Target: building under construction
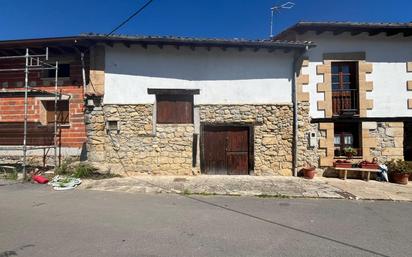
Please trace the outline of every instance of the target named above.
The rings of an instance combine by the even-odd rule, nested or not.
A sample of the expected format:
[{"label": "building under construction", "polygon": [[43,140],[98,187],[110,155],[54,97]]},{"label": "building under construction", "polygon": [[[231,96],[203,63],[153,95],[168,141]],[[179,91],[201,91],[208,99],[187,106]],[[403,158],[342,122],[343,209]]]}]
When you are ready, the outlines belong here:
[{"label": "building under construction", "polygon": [[13,161],[23,161],[23,167],[32,159],[46,163],[54,164],[66,156],[73,155],[80,155],[86,139],[86,134],[84,116],[84,88],[88,79],[87,72],[89,60],[84,56],[88,55],[88,46],[72,38],[60,38],[58,39],[0,41],[0,159],[3,163]]}]

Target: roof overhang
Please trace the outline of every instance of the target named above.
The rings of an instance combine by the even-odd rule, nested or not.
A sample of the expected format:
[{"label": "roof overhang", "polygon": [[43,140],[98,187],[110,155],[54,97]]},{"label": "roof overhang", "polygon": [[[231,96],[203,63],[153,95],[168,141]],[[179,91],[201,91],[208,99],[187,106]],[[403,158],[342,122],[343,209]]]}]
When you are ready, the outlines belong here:
[{"label": "roof overhang", "polygon": [[198,47],[209,49],[213,47],[216,47],[224,49],[231,48],[236,48],[240,51],[244,49],[252,49],[256,51],[263,49],[267,49],[271,51],[278,49],[284,50],[286,52],[294,50],[304,49],[316,46],[311,42],[301,42],[281,40],[274,41],[270,40],[255,40],[233,39],[188,38],[186,37],[170,37],[136,36],[115,35],[109,36],[98,34],[83,34],[81,38],[92,40],[96,42],[100,42],[112,46],[116,43],[119,43],[129,47],[134,44],[140,45],[145,48],[149,45],[154,45],[161,48],[164,46],[173,46],[177,48],[182,47],[189,47],[193,50]]},{"label": "roof overhang", "polygon": [[281,40],[274,41],[272,40],[255,40],[233,39],[208,39],[198,38],[176,37],[138,36],[115,35],[107,36],[103,34],[82,34],[78,36],[66,37],[44,38],[0,41],[0,56],[9,55],[23,55],[27,47],[32,51],[42,53],[47,46],[51,53],[58,54],[67,53],[82,52],[86,51],[91,46],[100,43],[112,47],[116,44],[121,44],[127,47],[134,45],[139,45],[146,49],[150,45],[162,48],[165,46],[173,46],[178,49],[181,47],[188,47],[193,50],[200,47],[205,48],[209,50],[214,47],[218,47],[224,50],[228,48],[235,48],[241,51],[245,49],[252,49],[255,51],[262,49],[267,49],[270,53],[276,50],[280,50],[287,52],[304,49],[316,46],[311,42],[301,42]]},{"label": "roof overhang", "polygon": [[353,37],[362,33],[366,33],[370,36],[374,36],[382,33],[387,36],[392,36],[401,34],[404,37],[408,37],[412,36],[412,23],[367,23],[345,22],[300,22],[285,30],[279,34],[272,38],[275,40],[281,40],[290,39],[291,35],[298,34],[303,34],[311,31],[319,35],[325,32],[331,32],[335,35],[339,35],[348,31]]},{"label": "roof overhang", "polygon": [[58,55],[61,54],[85,52],[94,42],[91,40],[77,36],[67,37],[43,38],[31,39],[9,40],[0,41],[0,56],[15,55],[24,55],[26,51],[26,47],[30,49],[31,53],[36,54],[44,54],[46,46],[49,50],[49,53]]}]

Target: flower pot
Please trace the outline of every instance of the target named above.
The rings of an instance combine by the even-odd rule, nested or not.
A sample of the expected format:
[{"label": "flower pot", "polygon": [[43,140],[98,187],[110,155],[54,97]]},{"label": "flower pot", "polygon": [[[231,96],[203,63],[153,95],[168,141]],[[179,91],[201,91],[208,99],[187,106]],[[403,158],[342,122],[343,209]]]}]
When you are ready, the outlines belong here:
[{"label": "flower pot", "polygon": [[399,184],[406,185],[408,184],[409,174],[407,173],[394,173],[393,175],[392,173],[392,178],[393,182]]},{"label": "flower pot", "polygon": [[348,161],[343,161],[337,160],[339,161],[335,161],[333,164],[334,167],[339,168],[352,168],[352,163]]},{"label": "flower pot", "polygon": [[379,165],[376,163],[360,163],[360,168],[373,169],[379,169]]},{"label": "flower pot", "polygon": [[312,167],[308,168],[304,168],[302,169],[304,178],[309,179],[313,179],[316,173],[316,167]]},{"label": "flower pot", "polygon": [[347,153],[346,156],[349,160],[350,159],[353,157],[353,154],[351,153]]}]

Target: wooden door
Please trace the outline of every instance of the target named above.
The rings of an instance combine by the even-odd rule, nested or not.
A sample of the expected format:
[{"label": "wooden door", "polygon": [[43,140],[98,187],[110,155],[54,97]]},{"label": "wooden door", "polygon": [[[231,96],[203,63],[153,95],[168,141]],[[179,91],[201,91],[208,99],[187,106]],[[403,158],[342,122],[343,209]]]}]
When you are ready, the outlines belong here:
[{"label": "wooden door", "polygon": [[249,127],[229,127],[223,126],[211,127],[209,126],[204,128],[203,139],[203,172],[207,174],[218,174],[241,175],[247,175],[249,171]]}]

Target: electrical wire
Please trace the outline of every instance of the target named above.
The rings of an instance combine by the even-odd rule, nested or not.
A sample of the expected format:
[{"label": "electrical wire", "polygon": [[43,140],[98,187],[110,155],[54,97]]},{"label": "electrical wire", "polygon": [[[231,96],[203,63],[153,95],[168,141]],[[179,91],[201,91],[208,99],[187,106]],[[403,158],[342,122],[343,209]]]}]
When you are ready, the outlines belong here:
[{"label": "electrical wire", "polygon": [[106,34],[106,37],[111,35],[120,28],[141,12],[155,0],[150,0],[145,3],[145,4],[129,17],[110,32],[111,33]]}]

